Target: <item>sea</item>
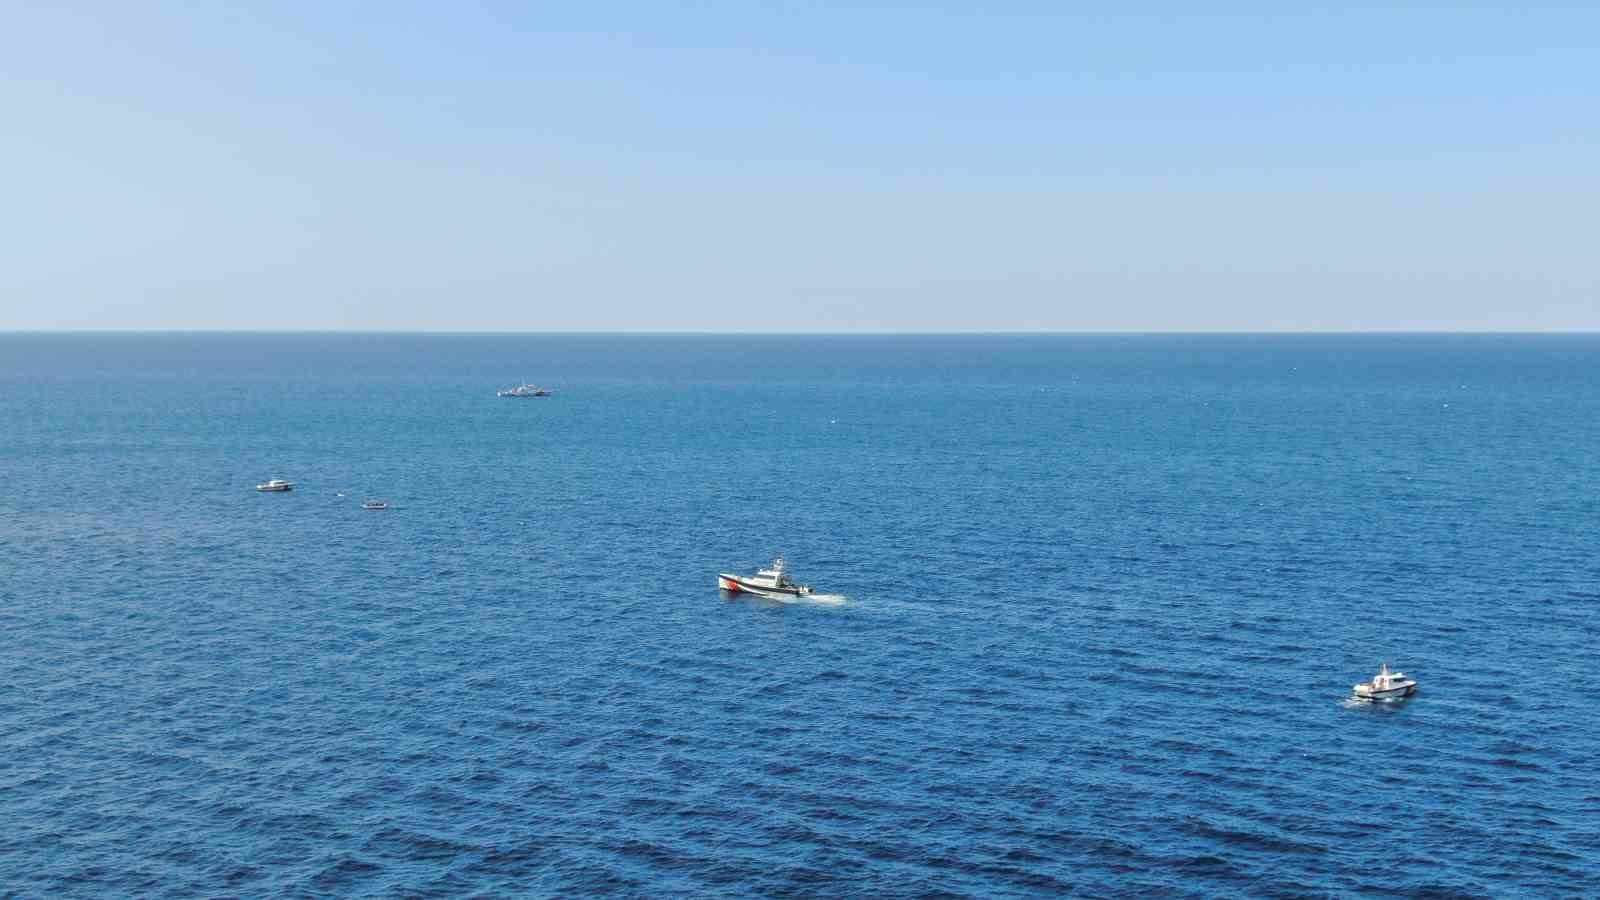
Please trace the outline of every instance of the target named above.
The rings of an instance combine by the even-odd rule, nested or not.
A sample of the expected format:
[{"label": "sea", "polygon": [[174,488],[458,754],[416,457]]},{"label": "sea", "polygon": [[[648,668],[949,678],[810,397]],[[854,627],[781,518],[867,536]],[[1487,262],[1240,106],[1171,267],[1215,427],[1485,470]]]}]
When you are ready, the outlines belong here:
[{"label": "sea", "polygon": [[[441,896],[838,897],[1594,897],[1600,885],[1600,335],[816,335],[6,334],[0,337],[0,894],[9,897]],[[718,572],[751,573],[779,554],[816,594],[793,602],[718,592]],[[1352,703],[1350,688],[1386,663],[1418,679],[1419,693],[1401,704]],[[554,389],[546,399],[497,398],[524,380]],[[272,476],[296,482],[288,494],[253,489]]]}]

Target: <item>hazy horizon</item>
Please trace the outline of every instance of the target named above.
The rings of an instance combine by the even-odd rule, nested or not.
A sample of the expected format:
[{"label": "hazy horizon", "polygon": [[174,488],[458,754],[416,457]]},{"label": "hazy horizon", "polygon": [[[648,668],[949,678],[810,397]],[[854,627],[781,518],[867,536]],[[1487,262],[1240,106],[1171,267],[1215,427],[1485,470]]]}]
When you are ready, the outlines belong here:
[{"label": "hazy horizon", "polygon": [[1600,336],[1600,329],[1546,330],[1447,330],[1438,327],[1421,330],[1339,330],[1306,328],[1271,330],[1222,330],[1218,328],[1190,328],[1186,330],[1056,330],[1019,331],[993,327],[988,330],[955,330],[933,331],[903,330],[744,330],[713,331],[695,330],[641,330],[626,328],[563,328],[559,330],[475,330],[471,328],[2,328],[0,335],[323,335],[506,336],[638,336],[642,338],[680,336],[778,338],[785,336],[806,336],[846,338],[853,336],[879,336],[883,338],[938,338],[942,336],[1014,336],[1022,338],[1125,336],[1129,338],[1171,336],[1265,336],[1427,336]]},{"label": "hazy horizon", "polygon": [[637,3],[541,10],[497,2],[466,7],[259,4],[222,8],[69,4],[18,8],[0,42],[9,64],[0,103],[17,136],[0,148],[14,198],[0,240],[0,331],[354,331],[442,333],[1556,333],[1600,331],[1600,271],[1588,235],[1600,194],[1594,175],[1600,128],[1591,112],[1600,10],[1487,3],[1460,8],[1281,8],[1273,5],[1140,3],[1085,10],[1014,1],[978,11],[957,4],[869,4],[847,10],[704,5],[674,11]]}]

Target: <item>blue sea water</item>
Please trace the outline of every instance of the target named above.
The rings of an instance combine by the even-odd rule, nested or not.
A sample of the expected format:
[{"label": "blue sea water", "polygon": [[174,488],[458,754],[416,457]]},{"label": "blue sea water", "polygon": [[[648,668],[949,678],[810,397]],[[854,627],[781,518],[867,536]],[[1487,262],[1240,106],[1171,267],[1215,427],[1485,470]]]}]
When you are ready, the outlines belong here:
[{"label": "blue sea water", "polygon": [[[1600,510],[1600,336],[1078,336],[844,337],[11,334],[0,339],[0,895],[47,897],[281,895],[763,895],[1594,896],[1600,883],[1600,567],[1594,542]],[[794,604],[718,594],[716,572],[755,569],[778,551],[828,599]],[[1422,691],[1405,704],[1352,705],[1348,690],[1386,661],[1418,677]],[[528,379],[559,391],[542,400],[496,399],[494,391]],[[299,483],[289,495],[251,489],[273,475]]]}]

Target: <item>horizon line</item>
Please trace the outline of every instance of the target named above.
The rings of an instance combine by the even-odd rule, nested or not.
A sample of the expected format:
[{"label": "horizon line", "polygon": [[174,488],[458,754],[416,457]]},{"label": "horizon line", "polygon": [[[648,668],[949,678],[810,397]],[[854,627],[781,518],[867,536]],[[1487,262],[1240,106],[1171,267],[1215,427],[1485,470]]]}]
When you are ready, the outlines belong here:
[{"label": "horizon line", "polygon": [[19,329],[0,329],[0,335],[347,335],[496,336],[778,337],[795,336],[841,337],[888,337],[993,336],[1016,337],[1087,336],[1599,336],[1600,329],[1588,330],[1544,329],[1310,329],[1228,330],[876,330],[827,331],[823,330],[715,330],[591,330],[587,329],[523,330],[412,329],[170,328],[27,328]]}]

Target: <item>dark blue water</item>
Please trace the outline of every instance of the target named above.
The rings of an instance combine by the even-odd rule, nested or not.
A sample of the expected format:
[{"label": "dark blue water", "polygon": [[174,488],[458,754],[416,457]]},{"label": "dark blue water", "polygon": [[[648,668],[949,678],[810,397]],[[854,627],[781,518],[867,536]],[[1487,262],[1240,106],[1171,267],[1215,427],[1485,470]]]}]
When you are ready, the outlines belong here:
[{"label": "dark blue water", "polygon": [[[1600,337],[799,337],[2,335],[0,355],[0,893],[39,896],[345,894],[921,895],[1593,895],[1600,880],[1600,560]],[[805,581],[845,599],[791,604],[719,596],[716,572],[753,569],[781,549]],[[1419,697],[1390,707],[1340,702],[1385,659],[1421,680]],[[545,400],[497,400],[493,391],[527,379],[560,391]],[[256,494],[253,483],[279,474],[300,483],[291,495]],[[396,508],[362,512],[369,495]]]}]

